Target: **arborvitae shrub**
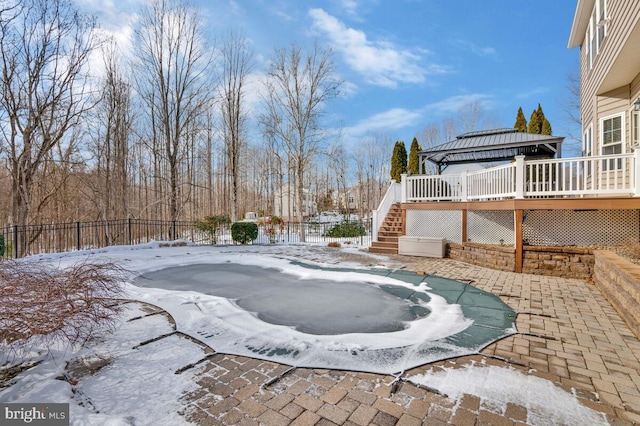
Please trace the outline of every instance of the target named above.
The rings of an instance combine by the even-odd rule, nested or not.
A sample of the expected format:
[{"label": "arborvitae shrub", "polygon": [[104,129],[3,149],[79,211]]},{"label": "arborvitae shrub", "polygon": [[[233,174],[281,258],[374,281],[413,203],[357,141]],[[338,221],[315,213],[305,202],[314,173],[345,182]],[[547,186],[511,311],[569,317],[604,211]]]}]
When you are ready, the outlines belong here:
[{"label": "arborvitae shrub", "polygon": [[231,230],[232,240],[241,244],[245,244],[256,239],[258,236],[258,227],[256,223],[250,222],[237,222],[232,225]]}]

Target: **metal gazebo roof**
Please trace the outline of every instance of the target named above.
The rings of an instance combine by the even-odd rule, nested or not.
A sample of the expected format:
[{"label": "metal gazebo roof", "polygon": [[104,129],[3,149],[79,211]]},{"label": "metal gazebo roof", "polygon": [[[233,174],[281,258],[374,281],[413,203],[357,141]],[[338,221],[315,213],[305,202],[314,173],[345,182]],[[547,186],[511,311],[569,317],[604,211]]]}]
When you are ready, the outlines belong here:
[{"label": "metal gazebo roof", "polygon": [[518,155],[524,155],[530,158],[552,158],[557,155],[557,159],[561,157],[561,147],[564,137],[524,133],[512,128],[502,128],[497,129],[469,132],[456,137],[456,139],[437,146],[425,149],[419,153],[420,165],[424,165],[426,161],[431,161],[437,165],[439,173],[449,165],[456,164],[504,161],[511,160]]}]

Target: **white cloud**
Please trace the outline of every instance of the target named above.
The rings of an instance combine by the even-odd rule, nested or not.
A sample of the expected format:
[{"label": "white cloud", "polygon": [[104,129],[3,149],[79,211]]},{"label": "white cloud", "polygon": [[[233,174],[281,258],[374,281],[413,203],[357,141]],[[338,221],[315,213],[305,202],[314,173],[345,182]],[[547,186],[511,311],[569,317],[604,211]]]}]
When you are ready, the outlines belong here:
[{"label": "white cloud", "polygon": [[357,0],[337,0],[337,1],[347,14],[354,16],[356,15],[356,10],[358,6],[358,4]]},{"label": "white cloud", "polygon": [[368,133],[381,130],[390,131],[402,129],[418,125],[428,119],[433,119],[433,116],[454,118],[458,116],[460,108],[466,105],[478,102],[486,109],[492,108],[492,101],[490,95],[480,94],[470,94],[468,95],[457,95],[432,103],[423,106],[417,109],[393,108],[373,115],[359,121],[354,125],[345,129],[345,133],[351,137],[360,137]]},{"label": "white cloud", "polygon": [[346,133],[352,137],[360,136],[373,131],[382,130],[395,130],[414,125],[422,119],[422,112],[403,108],[393,108],[374,115],[360,121],[353,126],[346,129]]},{"label": "white cloud", "polygon": [[459,109],[465,105],[471,104],[477,102],[481,103],[485,107],[490,109],[492,102],[489,95],[481,94],[468,94],[466,95],[455,95],[442,100],[427,105],[422,109],[425,113],[442,115],[447,116],[458,113]]},{"label": "white cloud", "polygon": [[537,87],[532,89],[525,92],[521,92],[516,95],[516,98],[521,99],[525,99],[545,93],[549,91],[549,87]]},{"label": "white cloud", "polygon": [[486,57],[487,56],[497,56],[497,50],[492,47],[483,47],[471,42],[463,40],[455,40],[454,43],[469,51],[478,56]]},{"label": "white cloud", "polygon": [[425,82],[427,74],[444,71],[442,68],[434,67],[425,68],[421,63],[424,50],[411,50],[399,48],[390,42],[382,40],[378,41],[367,40],[367,35],[362,31],[347,27],[344,23],[320,9],[312,9],[308,12],[313,21],[313,29],[327,36],[333,48],[341,54],[347,64],[354,70],[364,76],[366,82],[376,85],[395,89],[399,83],[411,83],[415,84]]}]

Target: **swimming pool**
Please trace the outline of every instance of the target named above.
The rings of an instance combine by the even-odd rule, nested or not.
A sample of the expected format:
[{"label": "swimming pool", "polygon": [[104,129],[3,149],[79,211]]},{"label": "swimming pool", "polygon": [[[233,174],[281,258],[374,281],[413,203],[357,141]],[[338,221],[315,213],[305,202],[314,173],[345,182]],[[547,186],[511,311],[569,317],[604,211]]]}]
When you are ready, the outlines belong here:
[{"label": "swimming pool", "polygon": [[133,280],[133,285],[145,288],[145,296],[171,313],[176,319],[178,329],[204,341],[219,352],[250,356],[300,367],[354,370],[391,374],[438,360],[475,353],[491,343],[516,332],[514,324],[516,313],[497,297],[465,283],[440,277],[384,268],[361,269],[330,267],[265,256],[227,255],[208,260],[144,272]]}]

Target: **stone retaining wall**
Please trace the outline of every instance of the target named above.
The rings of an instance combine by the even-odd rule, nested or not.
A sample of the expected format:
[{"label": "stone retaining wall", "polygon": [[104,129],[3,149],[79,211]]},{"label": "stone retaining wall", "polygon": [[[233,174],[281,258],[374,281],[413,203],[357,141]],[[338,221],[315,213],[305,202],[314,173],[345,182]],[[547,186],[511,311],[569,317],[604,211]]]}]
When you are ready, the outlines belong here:
[{"label": "stone retaining wall", "polygon": [[515,272],[515,248],[511,246],[490,245],[470,242],[461,244],[453,243],[448,243],[448,257],[467,263],[498,270],[509,272]]},{"label": "stone retaining wall", "polygon": [[614,253],[603,250],[597,250],[593,252],[595,257],[594,280],[596,286],[627,324],[631,330],[635,333],[636,337],[640,338],[640,265],[635,264]]},{"label": "stone retaining wall", "polygon": [[573,247],[524,246],[523,251],[523,265],[522,272],[531,274],[557,276],[568,278],[588,279],[592,277],[594,272],[594,257],[592,249]]},{"label": "stone retaining wall", "polygon": [[[559,276],[570,278],[587,279],[593,277],[594,261],[592,250],[584,248],[570,247],[555,247],[525,246],[523,250],[523,273],[542,275]],[[448,254],[450,258],[479,266],[510,272],[515,272],[515,248],[511,246],[500,246],[468,242],[463,244],[449,243]]]}]

